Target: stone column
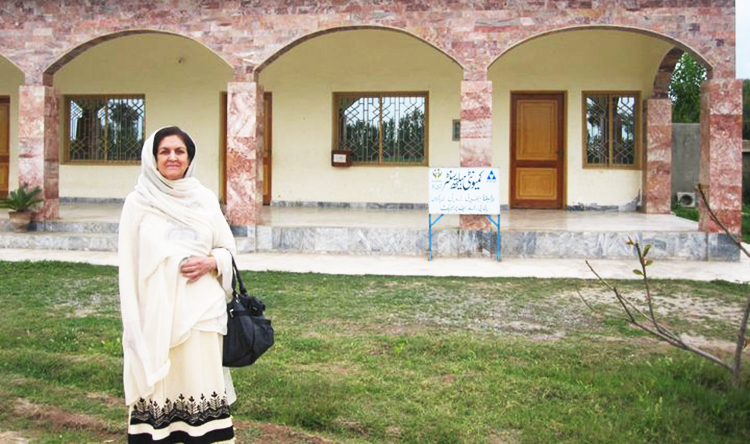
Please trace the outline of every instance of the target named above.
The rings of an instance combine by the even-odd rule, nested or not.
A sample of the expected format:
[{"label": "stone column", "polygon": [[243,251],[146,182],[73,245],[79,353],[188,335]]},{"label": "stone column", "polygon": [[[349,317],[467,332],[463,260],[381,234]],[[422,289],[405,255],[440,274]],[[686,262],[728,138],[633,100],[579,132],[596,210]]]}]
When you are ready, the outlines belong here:
[{"label": "stone column", "polygon": [[[742,139],[741,130],[742,108],[742,81],[734,79],[722,79],[703,82],[701,86],[701,114],[700,118],[701,134],[700,181],[704,189],[709,204],[723,224],[734,234],[739,234],[741,227],[742,177]],[[711,220],[705,207],[701,201],[699,224],[701,231],[712,233],[720,232],[721,228]]]},{"label": "stone column", "polygon": [[646,140],[643,159],[643,208],[646,213],[655,214],[671,214],[671,164],[672,131],[671,114],[672,104],[670,99],[662,99],[654,98],[646,101],[645,106],[646,134]]},{"label": "stone column", "polygon": [[[460,139],[460,167],[486,167],[491,166],[492,150],[491,142],[492,122],[492,81],[471,81],[463,80],[461,84]],[[486,230],[489,226],[489,222],[485,216],[467,215],[461,215],[460,220],[461,229],[472,230]]]},{"label": "stone column", "polygon": [[37,85],[24,85],[19,88],[19,134],[18,139],[19,147],[18,164],[19,184],[27,184],[32,187],[38,186],[42,189],[44,201],[39,211],[33,215],[35,220],[45,220],[59,217],[59,124],[57,103],[54,88],[49,86]]},{"label": "stone column", "polygon": [[227,167],[227,216],[233,225],[258,225],[263,202],[262,195],[262,166],[263,90],[256,82],[233,82],[228,84],[227,115],[227,153],[226,157]]}]

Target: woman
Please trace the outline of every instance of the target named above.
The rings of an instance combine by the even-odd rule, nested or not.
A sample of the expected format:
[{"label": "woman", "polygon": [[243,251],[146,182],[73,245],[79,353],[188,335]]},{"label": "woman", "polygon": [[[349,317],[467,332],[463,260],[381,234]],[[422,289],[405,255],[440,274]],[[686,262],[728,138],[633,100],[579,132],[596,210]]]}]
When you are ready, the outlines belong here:
[{"label": "woman", "polygon": [[125,400],[129,411],[128,434],[129,442],[171,442],[204,443],[233,441],[233,428],[229,408],[235,397],[228,369],[222,369],[222,335],[226,333],[226,294],[231,291],[232,257],[236,250],[234,239],[214,194],[193,177],[195,168],[195,145],[189,136],[177,127],[166,127],[152,134],[144,144],[141,157],[141,173],[134,191],[125,200],[119,227],[119,282],[123,330]]}]

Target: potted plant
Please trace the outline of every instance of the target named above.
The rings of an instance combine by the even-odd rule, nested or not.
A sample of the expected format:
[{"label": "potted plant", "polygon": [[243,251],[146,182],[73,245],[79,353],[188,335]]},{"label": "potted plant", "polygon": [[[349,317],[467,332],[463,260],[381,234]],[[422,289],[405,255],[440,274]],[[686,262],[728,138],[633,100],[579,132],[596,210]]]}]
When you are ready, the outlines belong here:
[{"label": "potted plant", "polygon": [[8,198],[0,200],[0,208],[6,208],[11,209],[9,216],[11,222],[15,228],[16,232],[23,232],[27,231],[31,221],[32,215],[31,208],[44,200],[40,196],[42,191],[39,185],[30,190],[28,185],[22,183],[18,189],[10,192]]}]

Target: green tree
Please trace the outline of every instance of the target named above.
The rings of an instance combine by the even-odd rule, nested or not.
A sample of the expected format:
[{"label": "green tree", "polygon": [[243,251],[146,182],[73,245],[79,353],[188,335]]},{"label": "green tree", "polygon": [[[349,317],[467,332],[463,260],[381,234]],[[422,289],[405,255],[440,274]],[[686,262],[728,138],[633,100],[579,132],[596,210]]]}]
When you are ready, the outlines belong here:
[{"label": "green tree", "polygon": [[743,139],[750,140],[750,80],[743,80],[743,124],[742,129]]},{"label": "green tree", "polygon": [[143,142],[139,128],[142,124],[142,119],[141,114],[134,104],[130,103],[129,99],[110,99],[109,104],[108,127],[109,160],[138,160],[140,156],[140,152]]},{"label": "green tree", "polygon": [[673,103],[672,119],[674,123],[696,123],[700,121],[700,85],[707,77],[706,70],[700,63],[686,52],[680,59],[675,68],[672,74],[670,86],[669,95]]}]

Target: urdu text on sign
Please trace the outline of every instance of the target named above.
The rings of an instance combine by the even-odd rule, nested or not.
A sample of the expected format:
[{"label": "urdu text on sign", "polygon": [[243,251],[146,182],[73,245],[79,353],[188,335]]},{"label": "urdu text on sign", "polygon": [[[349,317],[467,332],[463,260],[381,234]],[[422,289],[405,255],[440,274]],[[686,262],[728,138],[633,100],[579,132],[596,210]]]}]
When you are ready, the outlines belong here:
[{"label": "urdu text on sign", "polygon": [[430,168],[429,175],[429,214],[476,214],[491,215],[500,213],[500,199],[499,168]]}]

